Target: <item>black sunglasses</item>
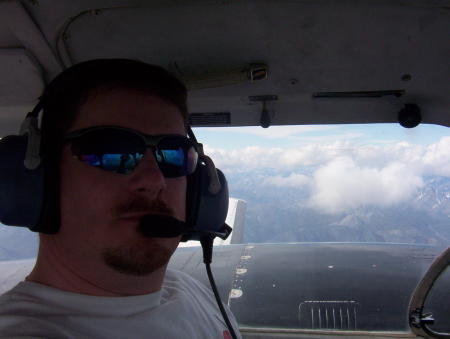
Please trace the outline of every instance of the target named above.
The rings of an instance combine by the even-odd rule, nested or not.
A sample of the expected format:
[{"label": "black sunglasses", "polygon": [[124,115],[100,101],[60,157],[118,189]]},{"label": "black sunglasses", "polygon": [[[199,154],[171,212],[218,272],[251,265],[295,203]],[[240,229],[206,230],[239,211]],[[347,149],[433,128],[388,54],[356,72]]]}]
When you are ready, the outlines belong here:
[{"label": "black sunglasses", "polygon": [[65,142],[71,142],[72,151],[73,155],[86,164],[116,173],[127,174],[131,173],[138,165],[142,159],[147,148],[151,148],[152,151],[159,168],[165,177],[169,178],[185,176],[191,174],[195,171],[198,160],[198,154],[195,146],[190,139],[181,135],[148,135],[132,129],[112,126],[99,126],[79,130],[68,133],[65,137]]}]

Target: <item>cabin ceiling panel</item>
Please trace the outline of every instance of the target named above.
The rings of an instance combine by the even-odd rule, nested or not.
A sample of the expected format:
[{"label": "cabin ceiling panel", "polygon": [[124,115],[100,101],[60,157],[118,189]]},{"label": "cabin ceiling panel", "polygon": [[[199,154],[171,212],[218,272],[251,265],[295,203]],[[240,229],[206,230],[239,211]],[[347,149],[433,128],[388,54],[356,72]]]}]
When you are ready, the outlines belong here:
[{"label": "cabin ceiling panel", "polygon": [[[215,97],[230,104],[221,104],[251,116],[253,108],[249,108],[248,95],[277,94],[280,102],[275,105],[279,113],[292,118],[278,123],[303,123],[302,114],[312,114],[329,105],[311,99],[311,93],[333,91],[405,90],[405,96],[394,103],[390,121],[396,121],[397,107],[409,102],[423,105],[425,120],[434,121],[448,109],[450,46],[447,42],[450,23],[448,10],[430,7],[377,5],[373,3],[358,5],[352,2],[338,3],[306,2],[271,2],[246,1],[235,3],[201,3],[188,5],[101,9],[84,13],[70,23],[62,36],[61,53],[67,64],[108,56],[136,58],[168,68],[182,77],[193,77],[259,62],[267,63],[270,71],[268,80],[251,84],[247,83],[191,92],[191,109],[195,111],[210,110],[207,98]],[[340,111],[339,107],[361,107],[360,100],[354,101],[333,101],[336,112]],[[362,111],[339,113],[350,116],[360,115],[362,121],[370,121],[371,117]],[[296,116],[293,111],[301,103],[305,104]],[[332,113],[321,112],[325,118]],[[305,120],[325,120],[309,117]]]},{"label": "cabin ceiling panel", "polygon": [[25,118],[26,114],[32,109],[33,105],[20,105],[16,106],[2,106],[0,113],[0,137],[4,137],[4,136],[13,134],[18,136],[20,129],[21,123]]},{"label": "cabin ceiling panel", "polygon": [[[14,11],[15,18],[2,10],[0,24],[0,47],[16,47],[33,55],[39,60],[34,71],[28,73],[34,58],[30,58],[25,70],[5,89],[6,80],[1,80],[0,115],[10,116],[12,105],[32,105],[30,98],[42,88],[35,75],[39,73],[47,82],[63,68],[75,63],[93,58],[129,57],[164,66],[184,79],[208,78],[217,73],[225,74],[253,63],[266,63],[269,68],[269,79],[251,83],[247,81],[227,86],[190,90],[189,108],[193,112],[230,112],[233,125],[258,125],[262,104],[249,101],[251,95],[273,94],[278,96],[278,101],[267,104],[275,124],[383,122],[396,122],[398,110],[406,103],[416,103],[421,107],[424,122],[437,123],[450,126],[450,81],[450,47],[448,36],[450,29],[450,0],[372,0],[358,1],[307,0],[297,1],[271,0],[244,0],[239,2],[228,0],[155,0],[151,1],[101,0],[47,0],[43,1],[16,1],[21,6],[6,5]],[[312,93],[334,91],[373,91],[377,90],[404,90],[404,96],[363,99],[314,99]],[[0,64],[0,77],[8,66]],[[23,92],[23,85],[30,86]],[[25,79],[30,83],[21,84]],[[9,17],[10,25],[5,25]]]},{"label": "cabin ceiling panel", "polygon": [[14,35],[11,31],[6,24],[6,23],[1,20],[0,21],[0,48],[14,48],[19,47],[21,46],[20,42]]},{"label": "cabin ceiling panel", "polygon": [[23,49],[0,49],[0,106],[10,106],[32,104],[36,102],[37,98],[41,95],[44,88],[43,72],[40,66],[29,52]]},{"label": "cabin ceiling panel", "polygon": [[127,0],[71,0],[47,0],[43,1],[22,1],[23,5],[31,16],[54,49],[56,50],[56,42],[60,31],[64,26],[68,22],[81,13],[98,8],[108,8],[120,6],[136,6],[145,1]]}]

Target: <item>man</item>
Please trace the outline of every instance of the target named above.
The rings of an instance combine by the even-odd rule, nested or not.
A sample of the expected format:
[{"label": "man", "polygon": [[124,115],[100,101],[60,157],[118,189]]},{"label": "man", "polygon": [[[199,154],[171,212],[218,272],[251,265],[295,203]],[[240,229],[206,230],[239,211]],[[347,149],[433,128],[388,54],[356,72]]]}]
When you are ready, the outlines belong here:
[{"label": "man", "polygon": [[[79,64],[64,72],[49,85],[43,97],[42,152],[48,163],[53,164],[54,178],[59,184],[60,225],[56,234],[40,234],[40,245],[36,265],[26,280],[0,298],[0,337],[105,338],[229,338],[229,332],[210,291],[198,282],[181,272],[165,269],[180,240],[180,236],[163,238],[147,237],[140,232],[139,223],[142,216],[150,214],[172,217],[185,222],[187,177],[195,168],[191,147],[185,137],[187,124],[186,89],[180,82],[161,68],[130,60],[111,59],[90,61]],[[181,145],[190,161],[180,173],[160,158],[171,155],[170,150],[160,154],[154,147],[161,147],[161,135],[166,143]],[[154,144],[135,154],[119,154],[120,150],[152,139]],[[229,311],[234,330],[239,327]]]}]

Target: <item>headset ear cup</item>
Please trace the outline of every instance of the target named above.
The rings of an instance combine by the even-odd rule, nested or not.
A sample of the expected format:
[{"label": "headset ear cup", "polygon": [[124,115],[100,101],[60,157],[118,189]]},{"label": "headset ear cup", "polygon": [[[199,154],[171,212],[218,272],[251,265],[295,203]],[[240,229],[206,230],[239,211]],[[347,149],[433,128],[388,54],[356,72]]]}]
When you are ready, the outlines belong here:
[{"label": "headset ear cup", "polygon": [[197,217],[199,197],[201,193],[201,189],[202,183],[201,185],[202,173],[202,164],[199,164],[195,172],[187,177],[187,181],[186,204],[186,222],[190,225],[194,225]]},{"label": "headset ear cup", "polygon": [[228,213],[229,197],[228,185],[224,174],[220,170],[216,168],[217,173],[221,187],[219,192],[212,194],[209,191],[209,183],[206,179],[207,184],[202,187],[201,199],[199,205],[197,219],[197,227],[200,232],[226,233],[225,221]]},{"label": "headset ear cup", "polygon": [[0,222],[7,225],[20,226],[24,226],[34,230],[38,224],[42,213],[44,196],[44,167],[41,163],[36,169],[32,170],[27,169],[24,165],[25,153],[27,148],[28,140],[28,136],[8,136],[0,140]]},{"label": "headset ear cup", "polygon": [[222,172],[218,169],[216,169],[221,185],[220,191],[216,194],[209,193],[209,182],[208,171],[205,164],[200,164],[195,173],[188,178],[187,201],[187,216],[186,221],[193,226],[194,232],[188,234],[182,237],[182,241],[193,240],[199,240],[202,233],[224,233],[225,221],[228,211],[229,195],[227,182]]}]

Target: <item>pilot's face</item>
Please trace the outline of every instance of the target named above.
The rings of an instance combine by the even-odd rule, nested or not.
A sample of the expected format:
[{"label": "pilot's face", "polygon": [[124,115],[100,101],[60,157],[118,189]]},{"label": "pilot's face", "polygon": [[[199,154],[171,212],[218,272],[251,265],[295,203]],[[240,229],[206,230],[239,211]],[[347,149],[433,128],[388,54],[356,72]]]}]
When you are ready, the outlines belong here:
[{"label": "pilot's face", "polygon": [[[61,163],[61,229],[57,235],[58,240],[70,262],[84,261],[84,265],[91,259],[94,268],[96,261],[117,272],[134,275],[145,275],[165,266],[178,244],[181,237],[167,238],[145,238],[137,230],[140,215],[151,213],[169,214],[181,221],[185,221],[186,177],[165,178],[158,167],[149,149],[142,160],[131,174],[118,174],[90,166],[73,157],[69,143],[63,147]],[[89,127],[111,125],[134,129],[149,135],[172,134],[186,135],[181,113],[176,106],[146,93],[124,89],[105,89],[95,92],[80,109],[74,123],[69,132]]]}]

